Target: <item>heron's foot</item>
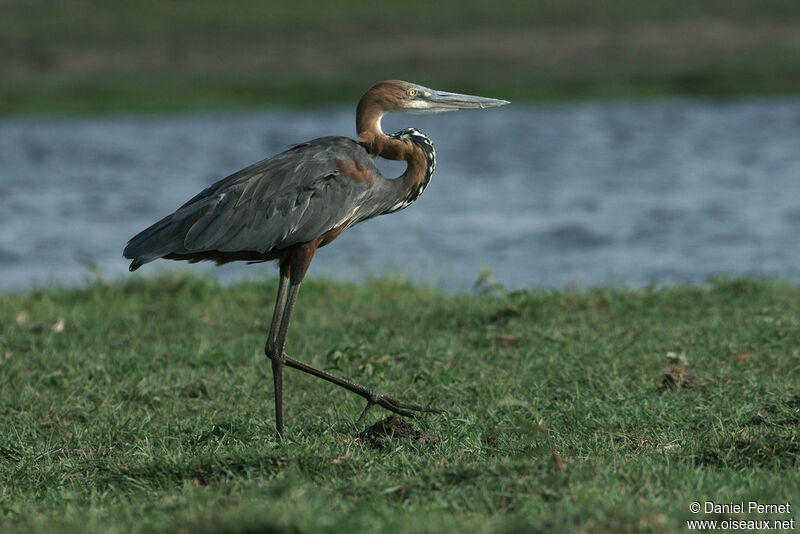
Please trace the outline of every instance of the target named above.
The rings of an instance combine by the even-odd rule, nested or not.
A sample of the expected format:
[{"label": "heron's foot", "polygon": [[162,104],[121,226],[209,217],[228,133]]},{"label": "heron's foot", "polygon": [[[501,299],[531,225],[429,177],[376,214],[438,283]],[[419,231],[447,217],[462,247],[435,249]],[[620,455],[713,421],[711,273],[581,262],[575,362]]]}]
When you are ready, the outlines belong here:
[{"label": "heron's foot", "polygon": [[361,394],[367,399],[367,404],[356,423],[356,427],[360,427],[373,407],[376,405],[380,406],[392,412],[405,417],[416,418],[419,416],[416,412],[423,413],[434,413],[439,414],[444,413],[444,410],[401,401],[365,388],[369,390],[365,394]]}]

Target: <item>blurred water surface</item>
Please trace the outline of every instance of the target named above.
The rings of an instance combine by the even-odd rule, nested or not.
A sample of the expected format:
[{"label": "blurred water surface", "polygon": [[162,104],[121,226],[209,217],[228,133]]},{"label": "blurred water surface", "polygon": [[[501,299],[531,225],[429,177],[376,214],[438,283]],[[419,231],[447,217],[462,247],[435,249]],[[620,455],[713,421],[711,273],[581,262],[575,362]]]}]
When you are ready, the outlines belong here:
[{"label": "blurred water surface", "polygon": [[[423,197],[407,210],[358,225],[318,252],[309,275],[355,280],[367,275],[393,274],[449,290],[470,290],[480,270],[489,269],[496,280],[508,288],[620,285],[702,281],[712,275],[756,275],[798,279],[800,261],[800,98],[733,102],[681,101],[530,106],[514,105],[501,109],[430,116],[390,114],[382,124],[387,132],[414,125],[432,137],[437,146],[437,171]],[[244,166],[285,149],[288,145],[323,135],[354,135],[353,109],[333,108],[298,112],[263,112],[182,116],[73,119],[19,118],[0,121],[0,289],[17,290],[52,282],[73,284],[93,278],[86,265],[95,265],[103,276],[114,280],[128,271],[121,252],[129,237],[170,212],[207,185]],[[227,280],[274,273],[274,267],[261,265],[189,266],[161,260],[142,269],[135,276],[177,268],[208,272]],[[382,164],[387,175],[400,175],[403,164]]]}]

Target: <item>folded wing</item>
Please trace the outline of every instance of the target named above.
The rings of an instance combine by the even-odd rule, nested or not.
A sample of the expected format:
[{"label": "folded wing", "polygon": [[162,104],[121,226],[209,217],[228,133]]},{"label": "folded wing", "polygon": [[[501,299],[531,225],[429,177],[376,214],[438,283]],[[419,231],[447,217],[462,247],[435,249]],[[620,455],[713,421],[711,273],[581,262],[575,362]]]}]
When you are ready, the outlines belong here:
[{"label": "folded wing", "polygon": [[368,196],[377,170],[365,150],[354,141],[343,137],[326,137],[295,146],[284,152],[246,168],[212,185],[187,202],[176,211],[132,238],[124,249],[124,256],[132,260],[131,271],[154,259],[166,256],[188,259],[219,259],[221,253],[266,255],[271,251],[312,240],[348,220]]}]

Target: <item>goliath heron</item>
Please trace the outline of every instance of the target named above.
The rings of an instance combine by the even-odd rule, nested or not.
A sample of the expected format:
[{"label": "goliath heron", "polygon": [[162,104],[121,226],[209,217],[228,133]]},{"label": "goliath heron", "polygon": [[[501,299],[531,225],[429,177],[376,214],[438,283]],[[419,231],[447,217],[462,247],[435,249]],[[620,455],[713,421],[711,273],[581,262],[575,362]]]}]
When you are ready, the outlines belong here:
[{"label": "goliath heron", "polygon": [[[441,412],[435,409],[400,401],[292,358],[284,352],[288,329],[300,285],[316,250],[332,241],[348,228],[367,219],[406,208],[420,196],[429,183],[435,167],[435,154],[432,141],[417,129],[409,128],[387,135],[381,130],[381,117],[388,112],[401,111],[421,113],[501,106],[507,101],[439,91],[403,81],[392,80],[377,83],[364,94],[358,103],[356,117],[358,141],[343,137],[323,137],[294,146],[282,153],[254,164],[221,180],[202,191],[174,212],[132,238],[124,249],[124,256],[131,260],[130,271],[158,258],[191,261],[211,260],[219,264],[240,260],[255,262],[278,260],[280,276],[277,298],[264,352],[272,361],[277,435],[284,437],[283,398],[283,366],[287,365],[339,385],[365,398],[367,404],[356,425],[361,424],[369,411],[376,404],[403,416],[413,416],[413,412]],[[382,175],[370,157],[379,157],[407,162],[406,171],[399,178],[387,179]]]}]

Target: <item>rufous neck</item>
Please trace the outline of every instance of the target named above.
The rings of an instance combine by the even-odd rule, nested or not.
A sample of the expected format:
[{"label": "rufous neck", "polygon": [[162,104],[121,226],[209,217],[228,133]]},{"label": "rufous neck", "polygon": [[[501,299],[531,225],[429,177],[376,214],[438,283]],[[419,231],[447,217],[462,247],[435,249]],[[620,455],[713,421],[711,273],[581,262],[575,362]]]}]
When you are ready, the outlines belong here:
[{"label": "rufous neck", "polygon": [[367,99],[365,95],[358,104],[356,116],[356,127],[359,141],[371,154],[389,159],[402,159],[397,157],[393,157],[389,152],[395,152],[388,149],[387,142],[392,145],[392,140],[382,131],[381,124],[381,119],[385,112],[380,106]]}]

